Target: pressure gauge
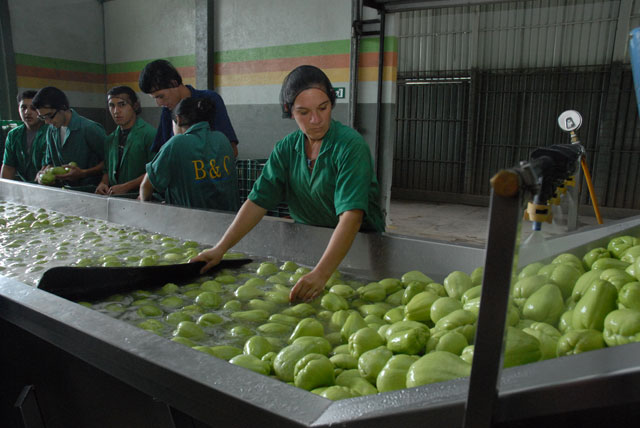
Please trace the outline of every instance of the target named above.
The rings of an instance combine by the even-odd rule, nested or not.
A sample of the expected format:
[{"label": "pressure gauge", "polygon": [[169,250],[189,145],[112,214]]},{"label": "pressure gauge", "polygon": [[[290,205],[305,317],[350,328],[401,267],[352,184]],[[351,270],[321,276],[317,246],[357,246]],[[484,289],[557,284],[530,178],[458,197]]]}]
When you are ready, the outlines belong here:
[{"label": "pressure gauge", "polygon": [[578,111],[572,110],[567,110],[561,114],[558,118],[558,123],[561,129],[566,132],[571,132],[576,130],[580,128],[582,121],[582,117]]}]

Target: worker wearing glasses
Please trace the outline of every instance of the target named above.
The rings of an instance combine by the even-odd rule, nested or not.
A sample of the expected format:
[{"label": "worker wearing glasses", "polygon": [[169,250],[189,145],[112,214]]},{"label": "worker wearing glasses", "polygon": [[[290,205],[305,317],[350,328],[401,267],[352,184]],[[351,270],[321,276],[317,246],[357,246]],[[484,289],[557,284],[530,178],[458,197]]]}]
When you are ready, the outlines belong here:
[{"label": "worker wearing glasses", "polygon": [[33,106],[37,109],[38,118],[48,124],[46,150],[42,165],[43,170],[50,166],[62,166],[68,168],[68,173],[61,175],[57,175],[57,179],[72,186],[86,186],[93,187],[92,192],[99,182],[103,172],[104,146],[106,135],[103,126],[84,117],[79,115],[75,110],[70,108],[67,97],[60,89],[53,87],[45,87],[38,91],[32,101]]}]

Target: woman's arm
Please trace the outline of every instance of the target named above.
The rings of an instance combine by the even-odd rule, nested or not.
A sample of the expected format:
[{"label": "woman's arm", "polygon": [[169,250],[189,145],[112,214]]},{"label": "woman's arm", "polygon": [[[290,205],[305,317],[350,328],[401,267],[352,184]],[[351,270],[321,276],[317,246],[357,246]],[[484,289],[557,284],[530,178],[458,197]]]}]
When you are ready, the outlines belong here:
[{"label": "woman's arm", "polygon": [[204,273],[221,261],[223,255],[246,235],[266,214],[267,210],[261,207],[250,200],[246,200],[231,224],[226,231],[221,239],[212,249],[202,252],[197,256],[190,260],[192,262],[203,261],[207,264],[202,268],[201,273]]},{"label": "woman's arm", "polygon": [[339,221],[323,254],[320,260],[312,271],[301,277],[291,291],[289,297],[292,302],[298,300],[308,301],[316,298],[321,294],[327,281],[342,261],[351,247],[356,235],[360,229],[363,219],[365,213],[361,210],[350,210],[342,213],[339,217]]},{"label": "woman's arm", "polygon": [[142,181],[140,185],[139,194],[139,199],[143,201],[146,201],[150,199],[152,195],[153,191],[153,186],[150,181],[148,176],[149,175],[145,173]]}]

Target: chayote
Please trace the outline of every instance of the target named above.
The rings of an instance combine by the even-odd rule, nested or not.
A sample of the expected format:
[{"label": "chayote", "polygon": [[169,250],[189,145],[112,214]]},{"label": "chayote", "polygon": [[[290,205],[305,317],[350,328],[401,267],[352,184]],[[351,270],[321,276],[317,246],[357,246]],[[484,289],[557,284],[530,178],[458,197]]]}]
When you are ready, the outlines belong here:
[{"label": "chayote", "polygon": [[415,270],[406,273],[402,275],[401,280],[403,284],[407,285],[413,281],[417,281],[426,284],[433,282],[433,280],[422,272]]},{"label": "chayote", "polygon": [[525,319],[529,319],[553,325],[555,325],[564,311],[564,303],[561,291],[555,284],[548,283],[544,285],[532,294],[525,302],[522,309],[522,314]]},{"label": "chayote", "polygon": [[386,291],[384,286],[377,282],[372,282],[356,290],[360,298],[368,302],[379,302],[384,301],[387,295]]},{"label": "chayote", "polygon": [[604,280],[609,282],[615,286],[618,291],[627,283],[631,282],[635,282],[635,278],[630,275],[623,270],[614,268],[601,271],[600,279]]},{"label": "chayote", "polygon": [[326,355],[331,351],[331,345],[327,340],[321,337],[305,336],[297,339],[291,344],[281,349],[277,354],[273,362],[273,366],[274,372],[279,379],[286,382],[292,382],[294,379],[294,369],[297,362],[303,357],[308,354],[314,353]]},{"label": "chayote", "polygon": [[633,342],[640,342],[640,311],[629,309],[619,309],[610,312],[605,318],[603,336],[605,343],[609,346],[613,346],[627,344]]},{"label": "chayote", "polygon": [[620,290],[618,294],[618,305],[619,309],[631,309],[635,310],[640,311],[640,282],[632,282],[624,285]]},{"label": "chayote", "polygon": [[337,376],[335,381],[336,385],[344,386],[349,388],[360,396],[375,394],[378,392],[374,385],[362,376],[358,370],[354,369],[349,369],[344,371]]},{"label": "chayote", "polygon": [[442,351],[434,351],[421,357],[410,366],[407,372],[406,379],[406,385],[408,388],[465,377],[470,376],[471,365],[464,361],[458,356],[448,352]]},{"label": "chayote", "polygon": [[329,358],[330,360],[335,367],[347,370],[352,369],[357,369],[358,359],[350,354],[336,354]]},{"label": "chayote", "polygon": [[321,306],[326,309],[334,312],[336,311],[349,309],[349,304],[345,298],[335,293],[329,292],[324,295],[321,300]]},{"label": "chayote", "polygon": [[358,312],[354,312],[350,313],[343,325],[340,331],[344,340],[347,341],[352,334],[356,332],[362,328],[368,327],[362,316]]},{"label": "chayote", "polygon": [[393,355],[392,351],[391,351],[384,346],[381,346],[374,349],[369,350],[363,353],[358,359],[358,368],[359,374],[369,382],[371,383],[375,383],[377,376],[387,362]]},{"label": "chayote", "polygon": [[571,264],[552,264],[542,267],[538,273],[538,275],[542,275],[547,277],[548,281],[553,283],[558,286],[562,294],[563,299],[567,299],[571,294],[574,286],[579,277],[582,275],[582,271]]},{"label": "chayote", "polygon": [[411,355],[415,355],[424,353],[426,349],[426,345],[430,335],[428,330],[420,328],[412,328],[392,333],[387,336],[387,348],[394,353],[399,354],[399,353]]},{"label": "chayote", "polygon": [[435,324],[440,319],[447,315],[455,310],[463,308],[463,304],[457,299],[450,297],[440,297],[432,303],[430,310],[430,318]]},{"label": "chayote", "polygon": [[405,305],[417,294],[426,290],[426,285],[424,282],[414,281],[411,282],[404,288],[402,300],[401,304]]},{"label": "chayote", "polygon": [[399,354],[391,357],[386,363],[378,374],[375,384],[378,391],[383,392],[402,389],[406,388],[406,375],[410,366],[419,358],[412,355]]},{"label": "chayote", "polygon": [[290,344],[300,337],[309,336],[324,337],[324,328],[322,324],[316,319],[312,318],[305,318],[300,320],[289,337],[288,341]]},{"label": "chayote", "polygon": [[384,345],[384,340],[375,329],[368,327],[360,329],[352,334],[348,339],[349,351],[353,357],[358,358],[365,352],[379,347]]},{"label": "chayote", "polygon": [[604,280],[596,280],[577,303],[574,309],[571,321],[571,325],[573,329],[594,329],[602,331],[604,323],[604,319],[608,313],[616,308],[617,291],[614,285]]},{"label": "chayote", "polygon": [[505,345],[503,364],[504,368],[526,364],[540,360],[542,354],[539,340],[535,337],[520,330],[514,327],[508,326],[507,331]]},{"label": "chayote", "polygon": [[246,341],[243,349],[243,353],[248,355],[252,355],[258,358],[262,358],[266,353],[273,351],[272,345],[265,337],[261,336],[253,336]]},{"label": "chayote", "polygon": [[616,258],[620,258],[626,249],[637,245],[640,243],[637,238],[630,236],[620,236],[610,240],[607,246],[607,250]]},{"label": "chayote", "polygon": [[601,258],[611,258],[610,252],[606,248],[598,247],[591,250],[584,255],[582,259],[584,265],[587,269],[591,269],[594,262]]},{"label": "chayote", "polygon": [[558,339],[556,354],[559,357],[567,355],[572,355],[580,353],[603,348],[605,344],[602,333],[600,331],[592,329],[576,329],[574,330],[569,330]]},{"label": "chayote", "polygon": [[271,369],[269,363],[260,359],[253,355],[243,354],[235,356],[229,360],[229,363],[240,366],[258,373],[265,375],[269,375]]},{"label": "chayote", "polygon": [[438,295],[430,291],[424,291],[415,295],[406,305],[404,310],[405,312],[405,317],[407,320],[420,321],[426,322],[431,320],[430,315],[431,306],[439,297]]},{"label": "chayote", "polygon": [[443,335],[441,336],[435,348],[436,351],[446,351],[452,353],[456,355],[460,355],[464,348],[468,346],[468,342],[466,338],[463,334],[456,331],[448,331]]},{"label": "chayote", "polygon": [[304,356],[295,364],[294,371],[294,383],[296,387],[307,390],[311,390],[318,387],[326,386],[330,386],[335,383],[334,374],[334,366],[326,355],[315,353],[309,353]]},{"label": "chayote", "polygon": [[562,334],[556,328],[549,324],[541,322],[534,322],[528,327],[522,329],[522,331],[533,336],[533,337],[537,338],[540,343],[541,359],[544,360],[556,357],[557,343]]},{"label": "chayote", "polygon": [[460,271],[452,271],[444,280],[444,286],[448,296],[455,299],[459,300],[466,291],[474,286],[470,276],[464,272]]}]

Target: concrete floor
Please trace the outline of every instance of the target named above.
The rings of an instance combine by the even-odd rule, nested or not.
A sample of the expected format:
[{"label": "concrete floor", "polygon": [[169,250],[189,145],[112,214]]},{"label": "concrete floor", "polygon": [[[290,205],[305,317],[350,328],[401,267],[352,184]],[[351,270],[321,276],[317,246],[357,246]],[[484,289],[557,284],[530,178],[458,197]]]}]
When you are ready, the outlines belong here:
[{"label": "concrete floor", "polygon": [[[391,200],[387,229],[388,233],[425,238],[461,244],[484,245],[487,237],[489,208],[457,204],[448,204],[397,200]],[[543,223],[542,231],[545,238],[561,234],[568,233],[567,227],[554,224]],[[578,228],[597,224],[595,217],[586,217],[580,216],[578,220]],[[522,228],[522,243],[530,236],[532,222],[523,221]]]}]

